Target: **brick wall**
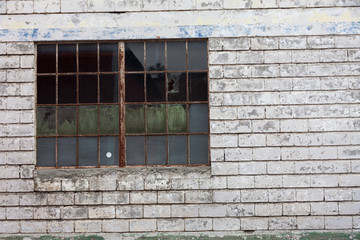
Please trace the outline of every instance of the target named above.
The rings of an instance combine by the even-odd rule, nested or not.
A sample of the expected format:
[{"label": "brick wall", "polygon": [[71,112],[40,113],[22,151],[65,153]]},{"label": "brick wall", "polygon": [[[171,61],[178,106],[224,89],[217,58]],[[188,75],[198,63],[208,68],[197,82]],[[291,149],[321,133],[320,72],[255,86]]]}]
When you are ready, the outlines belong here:
[{"label": "brick wall", "polygon": [[[211,33],[201,36],[209,39],[211,167],[187,168],[142,168],[63,170],[35,170],[35,70],[34,41],[26,41],[21,37],[16,41],[7,41],[6,30],[0,34],[0,237],[9,234],[43,234],[124,233],[171,232],[193,234],[241,234],[245,231],[306,231],[327,230],[357,231],[360,227],[360,34],[333,34],[315,29],[310,34],[298,36],[293,33],[272,32],[266,37],[240,35],[235,37],[233,33]],[[226,9],[233,9],[242,13],[249,8],[264,9],[258,11],[289,11],[293,8],[310,8],[329,11],[330,15],[346,8],[331,8],[341,6],[358,11],[359,1],[300,1],[290,0],[268,1],[183,1],[134,1],[37,0],[33,1],[0,1],[0,24],[10,18],[35,16],[39,13],[48,13],[49,22],[66,12],[77,12],[72,17],[93,12],[143,12],[166,11],[177,15],[179,10],[192,10],[192,14],[203,17],[206,13],[237,14]],[[19,28],[19,36],[25,36],[19,26],[10,26],[8,31]],[[64,36],[50,36],[48,41],[61,40]],[[169,30],[168,38],[179,38]],[[34,36],[43,41],[44,35]]]}]

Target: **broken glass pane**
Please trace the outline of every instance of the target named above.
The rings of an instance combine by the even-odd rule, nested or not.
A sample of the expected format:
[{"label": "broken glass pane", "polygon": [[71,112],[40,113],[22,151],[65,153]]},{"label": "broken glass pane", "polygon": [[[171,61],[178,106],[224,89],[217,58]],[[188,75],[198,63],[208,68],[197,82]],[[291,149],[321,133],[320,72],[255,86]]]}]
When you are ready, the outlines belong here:
[{"label": "broken glass pane", "polygon": [[184,42],[168,42],[167,45],[167,70],[170,71],[179,71],[186,70],[186,43]]},{"label": "broken glass pane", "polygon": [[59,44],[58,47],[58,70],[61,74],[62,73],[76,72],[76,45],[74,44]]},{"label": "broken glass pane", "polygon": [[56,166],[56,162],[55,157],[56,156],[55,151],[55,146],[56,142],[55,138],[37,138],[37,143],[36,145],[37,149],[36,154],[37,152],[37,161],[36,165],[40,167],[54,167]]},{"label": "broken glass pane", "polygon": [[144,43],[142,42],[127,42],[129,43],[125,43],[125,70],[128,71],[144,71]]},{"label": "broken glass pane", "polygon": [[98,159],[97,150],[97,137],[80,137],[78,138],[79,144],[79,166],[97,166],[98,162],[97,157]]},{"label": "broken glass pane", "polygon": [[125,110],[125,123],[126,133],[144,133],[145,131],[145,122],[144,109],[145,109],[144,105],[126,105]]},{"label": "broken glass pane", "polygon": [[118,137],[100,137],[100,166],[108,166],[119,165],[119,154],[118,156],[119,148]]},{"label": "broken glass pane", "polygon": [[207,43],[204,41],[189,41],[188,44],[188,69],[191,70],[206,70],[208,69],[207,56]]},{"label": "broken glass pane", "polygon": [[100,113],[99,111],[100,117],[100,124],[99,128],[100,134],[119,134],[119,106],[117,105],[111,105],[109,106],[100,106]]},{"label": "broken glass pane", "polygon": [[100,44],[100,71],[103,72],[118,71],[118,44],[116,43],[102,43],[104,44]]},{"label": "broken glass pane", "polygon": [[118,75],[116,74],[101,74],[100,77],[100,102],[103,103],[114,103],[118,102]]},{"label": "broken glass pane", "polygon": [[79,78],[79,102],[82,103],[97,103],[97,75],[80,75]]},{"label": "broken glass pane", "polygon": [[147,164],[150,165],[165,165],[166,163],[166,137],[164,136],[148,136],[147,139]]},{"label": "broken glass pane", "polygon": [[97,106],[79,106],[79,134],[86,134],[84,135],[93,134],[97,134],[97,128],[98,130],[97,123],[98,123]]},{"label": "broken glass pane", "polygon": [[54,44],[46,44],[42,45],[37,45],[37,72],[40,73],[55,73],[56,71],[56,45]]},{"label": "broken glass pane", "polygon": [[58,102],[61,103],[75,103],[77,102],[76,81],[76,76],[72,75],[67,75],[63,76],[59,76],[58,79]]},{"label": "broken glass pane", "polygon": [[55,118],[56,114],[55,111],[55,107],[38,107],[37,110],[37,135],[40,136],[44,136],[55,135],[56,131],[55,126]]},{"label": "broken glass pane", "polygon": [[207,101],[208,99],[208,90],[207,73],[189,73],[189,101]]},{"label": "broken glass pane", "polygon": [[148,133],[165,133],[166,131],[166,118],[165,105],[163,104],[159,104],[155,105],[148,105],[146,110],[147,130]]},{"label": "broken glass pane", "polygon": [[186,101],[186,74],[185,72],[183,73],[168,73],[167,76],[167,84],[168,101]]},{"label": "broken glass pane", "polygon": [[63,138],[58,138],[58,166],[76,166],[76,162],[77,156],[76,157],[77,149],[77,138],[75,137],[67,137]]},{"label": "broken glass pane", "polygon": [[38,76],[37,79],[37,103],[40,104],[55,104],[56,102],[56,81],[55,76]]},{"label": "broken glass pane", "polygon": [[165,70],[165,43],[163,42],[148,42],[150,43],[146,43],[146,70],[149,71],[161,71]]},{"label": "broken glass pane", "polygon": [[161,102],[165,101],[165,74],[161,73],[156,73],[154,74],[147,74],[146,77],[146,85],[147,97],[147,101],[152,102]]},{"label": "broken glass pane", "polygon": [[97,44],[87,43],[85,44],[79,44],[79,71],[82,72],[97,72]]},{"label": "broken glass pane", "polygon": [[184,104],[169,104],[168,107],[168,132],[171,133],[186,133],[187,131],[187,118],[186,105]]},{"label": "broken glass pane", "polygon": [[172,165],[186,165],[187,163],[187,136],[185,135],[169,135],[168,138],[169,158],[169,164]]},{"label": "broken glass pane", "polygon": [[190,104],[189,107],[189,132],[194,133],[207,133],[208,131],[208,105],[206,104]]},{"label": "broken glass pane", "polygon": [[128,102],[144,102],[145,100],[144,87],[144,74],[126,74],[125,77],[125,101]]},{"label": "broken glass pane", "polygon": [[58,134],[61,135],[76,135],[77,131],[76,108],[75,106],[71,106],[61,107],[62,106],[58,107]]},{"label": "broken glass pane", "polygon": [[145,137],[141,136],[127,136],[126,139],[126,165],[145,165]]},{"label": "broken glass pane", "polygon": [[190,164],[208,164],[208,135],[191,135],[190,138]]}]

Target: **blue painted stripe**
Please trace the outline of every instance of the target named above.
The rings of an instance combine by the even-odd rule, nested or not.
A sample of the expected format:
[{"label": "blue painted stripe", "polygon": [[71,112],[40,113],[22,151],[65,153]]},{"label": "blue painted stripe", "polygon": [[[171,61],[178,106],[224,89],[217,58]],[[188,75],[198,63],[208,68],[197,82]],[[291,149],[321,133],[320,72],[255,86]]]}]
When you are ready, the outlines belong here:
[{"label": "blue painted stripe", "polygon": [[63,29],[59,28],[41,29],[0,29],[0,41],[47,41],[70,40],[91,40],[146,39],[163,38],[161,39],[172,38],[199,38],[222,37],[235,37],[258,36],[283,36],[306,35],[330,35],[353,34],[360,34],[360,22],[353,22],[349,23],[315,23],[312,25],[303,25],[279,24],[270,26],[261,24],[245,25],[228,25],[224,26],[220,25],[175,26],[173,27],[146,27],[124,28],[81,28]]}]

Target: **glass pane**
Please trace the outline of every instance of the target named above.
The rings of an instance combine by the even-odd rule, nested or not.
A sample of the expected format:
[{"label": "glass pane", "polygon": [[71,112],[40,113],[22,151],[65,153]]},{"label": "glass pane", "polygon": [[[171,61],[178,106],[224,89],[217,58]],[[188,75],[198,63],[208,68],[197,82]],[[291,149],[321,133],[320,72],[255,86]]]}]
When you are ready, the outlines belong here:
[{"label": "glass pane", "polygon": [[186,46],[185,42],[168,42],[167,45],[167,70],[172,71],[186,70]]},{"label": "glass pane", "polygon": [[79,102],[82,103],[97,103],[97,93],[98,95],[97,88],[97,75],[80,75],[79,78]]},{"label": "glass pane", "polygon": [[68,76],[59,76],[58,79],[58,102],[61,103],[75,103],[77,102],[76,83],[76,76],[72,75]]},{"label": "glass pane", "polygon": [[116,74],[101,74],[100,77],[100,102],[103,103],[114,103],[118,102],[118,75]]},{"label": "glass pane", "polygon": [[190,138],[190,164],[208,164],[208,135],[191,135]]},{"label": "glass pane", "polygon": [[76,135],[77,132],[76,107],[72,106],[67,106],[69,107],[58,107],[58,134],[61,135]]},{"label": "glass pane", "polygon": [[155,73],[157,74],[147,74],[146,77],[146,83],[147,97],[147,101],[152,102],[161,102],[165,101],[165,74]]},{"label": "glass pane", "polygon": [[75,72],[76,72],[76,45],[74,44],[59,44],[58,47],[58,70],[60,73]]},{"label": "glass pane", "polygon": [[78,138],[79,142],[79,166],[96,166],[98,165],[97,154],[97,137],[80,137]]},{"label": "glass pane", "polygon": [[145,165],[145,137],[141,136],[127,136],[126,139],[126,165]]},{"label": "glass pane", "polygon": [[79,44],[79,71],[82,72],[97,72],[97,44]]},{"label": "glass pane", "polygon": [[167,76],[167,81],[168,87],[167,85],[168,97],[168,101],[186,101],[186,73],[168,73]]},{"label": "glass pane", "polygon": [[146,110],[147,130],[148,133],[165,133],[166,131],[166,118],[165,105],[163,104],[159,104],[155,105],[148,105]]},{"label": "glass pane", "polygon": [[145,98],[144,91],[144,74],[126,74],[125,77],[125,101],[128,102],[144,102]]},{"label": "glass pane", "polygon": [[146,43],[146,67],[147,71],[161,71],[165,70],[165,43],[163,42],[150,42]]},{"label": "glass pane", "polygon": [[97,125],[98,121],[97,114],[97,106],[79,106],[79,134],[97,134]]},{"label": "glass pane", "polygon": [[37,103],[40,104],[55,104],[56,102],[56,81],[55,76],[38,76],[37,79]]},{"label": "glass pane", "polygon": [[169,104],[168,107],[168,132],[171,133],[186,133],[187,131],[187,120],[186,105],[184,104]]},{"label": "glass pane", "polygon": [[208,88],[207,77],[207,73],[189,73],[189,100],[192,101],[207,101],[208,99]]},{"label": "glass pane", "polygon": [[186,165],[187,163],[187,136],[182,135],[178,136],[170,135],[168,137],[169,158],[169,164],[172,165]]},{"label": "glass pane", "polygon": [[207,133],[208,131],[208,105],[206,104],[190,104],[189,111],[189,132],[194,133]]},{"label": "glass pane", "polygon": [[144,109],[144,105],[126,105],[125,110],[125,123],[126,133],[144,133],[145,131],[145,126]]},{"label": "glass pane", "polygon": [[147,139],[147,164],[150,165],[166,165],[166,137],[164,136],[148,136]]},{"label": "glass pane", "polygon": [[37,45],[37,72],[40,73],[55,73],[56,71],[56,45],[54,44],[51,44],[47,45]]},{"label": "glass pane", "polygon": [[55,138],[37,138],[37,161],[36,165],[39,167],[54,167],[56,166],[56,162],[55,157],[56,156],[55,151],[55,146],[56,142]]},{"label": "glass pane", "polygon": [[115,105],[111,106],[100,106],[100,124],[99,128],[100,134],[119,134],[119,107],[118,105]]},{"label": "glass pane", "polygon": [[118,44],[116,43],[103,43],[105,44],[100,44],[100,70],[101,72],[118,71]]},{"label": "glass pane", "polygon": [[191,70],[206,70],[208,69],[207,56],[207,43],[204,41],[194,41],[192,42],[188,42],[188,69]]},{"label": "glass pane", "polygon": [[106,166],[119,165],[119,156],[118,154],[119,150],[118,137],[100,137],[100,165],[102,166]]},{"label": "glass pane", "polygon": [[142,42],[128,42],[130,43],[125,43],[125,70],[128,71],[144,71],[144,43]]},{"label": "glass pane", "polygon": [[77,139],[74,137],[68,137],[64,138],[58,138],[58,166],[76,166],[76,162],[77,156],[76,157],[77,145]]},{"label": "glass pane", "polygon": [[55,135],[56,131],[55,126],[55,119],[56,111],[55,113],[56,108],[54,107],[38,107],[37,110],[37,134],[38,136],[42,136]]}]

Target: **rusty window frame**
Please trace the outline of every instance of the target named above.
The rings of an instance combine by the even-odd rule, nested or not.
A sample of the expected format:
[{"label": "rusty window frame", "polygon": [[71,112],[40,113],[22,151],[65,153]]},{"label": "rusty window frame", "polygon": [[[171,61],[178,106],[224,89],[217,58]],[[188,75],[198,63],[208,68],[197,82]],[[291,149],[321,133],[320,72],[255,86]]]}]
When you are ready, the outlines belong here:
[{"label": "rusty window frame", "polygon": [[[129,167],[126,162],[126,136],[145,136],[145,142],[147,136],[166,136],[166,165],[147,165],[147,159],[146,142],[145,145],[145,165],[137,165],[141,167],[152,167],[156,166],[167,167],[186,166],[190,167],[203,166],[210,166],[210,144],[209,89],[208,44],[207,39],[172,39],[167,40],[144,40],[122,41],[77,41],[55,42],[40,42],[36,43],[36,57],[35,68],[37,68],[37,45],[56,44],[56,73],[38,73],[36,70],[36,82],[38,76],[56,76],[56,104],[37,104],[37,93],[35,94],[36,108],[36,116],[37,114],[37,108],[43,106],[56,106],[56,111],[55,124],[56,132],[56,136],[38,136],[36,133],[36,139],[49,137],[56,138],[55,151],[55,155],[56,167],[45,167],[37,166],[38,169],[49,169],[57,168],[61,169],[76,168],[94,168]],[[148,73],[165,73],[165,84],[166,88],[165,93],[167,92],[167,73],[184,72],[183,70],[179,71],[167,71],[167,68],[163,71],[147,71],[145,67],[143,71],[125,71],[125,43],[130,42],[144,42],[144,53],[145,57],[144,61],[146,62],[146,43],[153,42],[165,42],[165,65],[167,61],[167,43],[172,41],[181,42],[186,42],[186,101],[168,102],[168,97],[166,93],[166,102],[147,102],[145,97],[145,102],[125,102],[125,74],[130,73],[142,73],[145,79]],[[142,104],[146,105],[153,104],[165,104],[166,108],[166,133],[129,134],[125,132],[125,105]],[[168,141],[167,140],[169,134],[167,124],[167,104],[186,104],[187,124],[187,133],[177,134],[172,132],[171,135],[187,135],[187,165],[169,165]],[[79,137],[84,135],[79,134],[78,107],[87,105],[97,105],[98,128],[97,138],[97,166],[79,166]],[[99,85],[101,72],[99,67],[100,47],[102,43],[118,43],[118,71],[114,72],[106,72],[106,74],[118,74],[118,103],[100,103],[100,92]],[[58,135],[58,106],[76,106],[77,134],[70,136],[76,138],[76,166],[58,166],[58,137],[70,137],[66,135]],[[99,134],[99,105],[119,105],[119,134],[111,135],[107,134],[105,135]],[[208,133],[189,133],[189,104],[198,103],[207,104],[208,116]],[[207,70],[188,70],[188,41],[205,41],[207,45]],[[118,148],[119,164],[110,166],[100,166],[100,136],[118,136],[119,140]],[[190,135],[208,135],[208,164],[190,164],[189,159]],[[97,75],[98,92],[97,103],[79,103],[79,75],[92,73]],[[77,104],[58,104],[58,76],[62,75],[76,75]],[[188,76],[190,72],[202,72],[207,73],[207,101],[189,101]],[[76,72],[70,73],[58,73],[58,46],[62,44],[76,44]],[[97,44],[97,72],[79,72],[79,44],[90,43]],[[146,91],[146,79],[144,81],[144,91]],[[146,128],[146,109],[145,111],[145,130]],[[132,164],[130,167],[137,167]]]}]

